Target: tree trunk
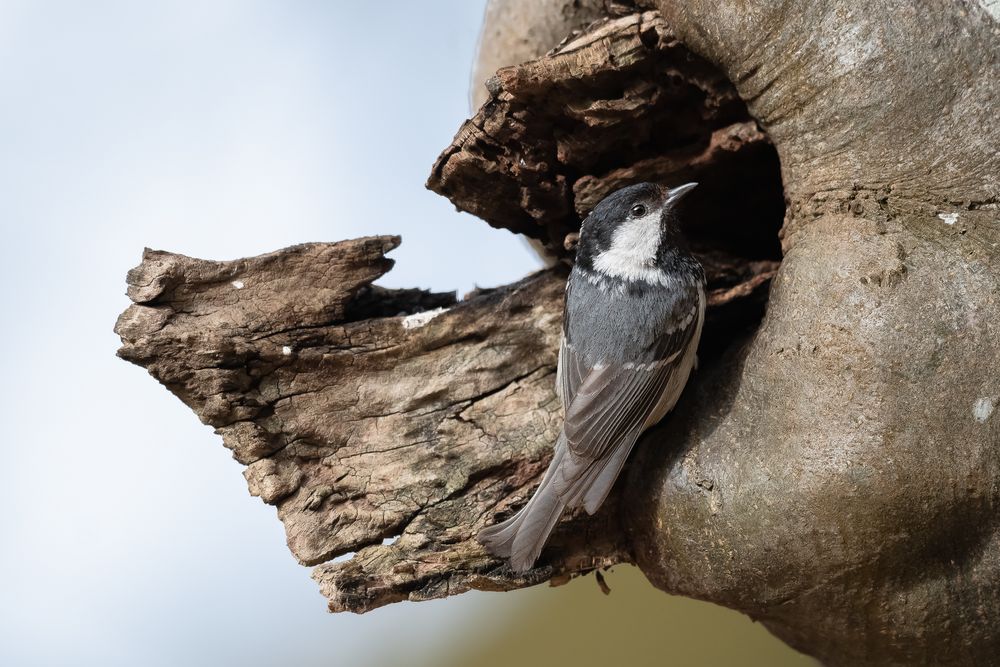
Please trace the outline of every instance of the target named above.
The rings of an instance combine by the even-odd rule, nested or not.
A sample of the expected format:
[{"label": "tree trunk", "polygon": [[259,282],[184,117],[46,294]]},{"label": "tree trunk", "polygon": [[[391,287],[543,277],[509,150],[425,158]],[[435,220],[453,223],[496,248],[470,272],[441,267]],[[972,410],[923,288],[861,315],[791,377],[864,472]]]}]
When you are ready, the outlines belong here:
[{"label": "tree trunk", "polygon": [[[428,185],[493,225],[527,235],[562,263],[513,285],[466,298],[371,286],[393,263],[383,255],[400,242],[394,236],[301,246],[237,262],[207,262],[150,250],[129,277],[131,306],[118,320],[122,357],[145,367],[217,431],[245,468],[250,492],[277,506],[294,555],[314,570],[332,610],[365,611],[390,602],[440,597],[473,588],[501,590],[574,576],[621,561],[635,562],[659,588],[743,610],[793,646],[830,664],[985,663],[1000,655],[1000,541],[995,510],[1000,488],[1000,288],[999,129],[995,121],[1000,77],[997,18],[977,3],[874,0],[858,11],[841,0],[750,5],[740,0],[689,0],[683,3],[538,3],[534,32],[524,32],[524,54],[540,55],[554,30],[578,29],[541,59],[505,67],[488,81],[488,98],[435,164]],[[568,236],[599,197],[629,181],[702,182],[688,201],[688,235],[708,270],[712,303],[700,354],[702,363],[674,414],[645,436],[607,505],[594,517],[571,515],[560,525],[535,570],[518,576],[475,543],[475,532],[521,507],[544,469],[562,417],[553,389]],[[518,0],[493,0],[484,32],[480,67],[496,65],[503,40],[518,34]]]}]

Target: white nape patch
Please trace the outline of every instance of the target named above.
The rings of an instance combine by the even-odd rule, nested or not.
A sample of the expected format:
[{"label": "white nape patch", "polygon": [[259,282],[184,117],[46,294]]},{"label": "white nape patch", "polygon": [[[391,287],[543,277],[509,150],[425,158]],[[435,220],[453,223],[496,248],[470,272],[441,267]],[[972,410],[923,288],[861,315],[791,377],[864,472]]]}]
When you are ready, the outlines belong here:
[{"label": "white nape patch", "polygon": [[231,282],[232,286],[237,289],[243,289],[245,286],[244,282],[239,280],[236,280]]},{"label": "white nape patch", "polygon": [[976,400],[973,406],[973,418],[979,423],[985,423],[992,414],[996,406],[994,399],[987,397],[983,397]]},{"label": "white nape patch", "polygon": [[391,546],[398,542],[402,535],[400,534],[392,537],[383,539],[382,544],[384,546]]},{"label": "white nape patch", "polygon": [[959,213],[939,213],[937,217],[943,221],[948,225],[954,225],[957,221],[959,217]]},{"label": "white nape patch", "polygon": [[447,308],[438,308],[431,310],[417,313],[404,317],[402,321],[402,325],[404,329],[414,329],[422,327],[438,316],[447,311]]},{"label": "white nape patch", "polygon": [[286,345],[282,347],[282,354],[286,356],[290,356],[292,353],[292,349],[291,347]]},{"label": "white nape patch", "polygon": [[610,248],[598,254],[594,260],[594,268],[605,275],[616,277],[630,281],[643,281],[654,284],[667,285],[671,280],[661,269],[655,266],[656,255],[661,242],[661,223],[660,210],[656,211],[641,218],[626,221],[619,226],[613,234]]},{"label": "white nape patch", "polygon": [[338,563],[345,562],[350,560],[354,557],[356,552],[349,552],[336,557],[330,562],[335,564]]}]

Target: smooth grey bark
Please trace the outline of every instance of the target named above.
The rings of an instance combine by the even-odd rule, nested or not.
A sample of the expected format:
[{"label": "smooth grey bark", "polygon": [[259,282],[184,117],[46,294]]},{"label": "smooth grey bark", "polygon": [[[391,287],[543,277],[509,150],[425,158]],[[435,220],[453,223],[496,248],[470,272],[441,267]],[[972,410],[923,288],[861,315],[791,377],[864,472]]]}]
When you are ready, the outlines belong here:
[{"label": "smooth grey bark", "polygon": [[992,410],[1000,397],[998,175],[1000,171],[1000,131],[994,121],[1000,84],[997,22],[976,4],[950,2],[788,3],[749,6],[741,2],[657,3],[680,39],[724,70],[778,149],[788,208],[782,235],[786,255],[772,287],[767,317],[734,364],[706,382],[727,389],[714,419],[677,422],[667,436],[680,449],[661,477],[635,477],[629,490],[658,502],[634,524],[640,566],[662,588],[730,605],[752,615],[792,645],[831,664],[983,664],[1000,655],[1000,561],[996,517],[1000,472],[1000,421]]}]

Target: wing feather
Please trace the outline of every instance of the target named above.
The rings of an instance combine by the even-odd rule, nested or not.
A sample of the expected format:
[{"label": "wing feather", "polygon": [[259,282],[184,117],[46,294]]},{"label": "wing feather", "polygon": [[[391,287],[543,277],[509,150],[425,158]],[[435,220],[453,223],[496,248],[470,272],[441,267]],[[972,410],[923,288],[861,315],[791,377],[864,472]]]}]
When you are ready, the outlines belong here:
[{"label": "wing feather", "polygon": [[702,314],[701,310],[676,330],[658,341],[657,360],[651,363],[586,365],[570,344],[564,343],[560,351],[562,396],[567,405],[562,436],[566,451],[552,479],[552,487],[569,507],[583,506],[589,514],[595,512],[605,500],[633,446],[645,429],[662,414],[664,396],[669,393],[668,402],[675,401],[683,387],[694,356],[690,346],[697,344]]},{"label": "wing feather", "polygon": [[583,507],[591,515],[603,504],[635,443],[644,430],[669,410],[680,395],[694,361],[704,315],[705,294],[699,289],[696,309],[673,331],[657,338],[655,350],[646,350],[646,363],[589,364],[565,336],[560,345],[556,388],[565,408],[564,426],[554,448],[554,457],[539,487],[527,504],[514,516],[499,524],[482,529],[477,539],[493,553],[508,558],[513,569],[521,573],[532,567],[565,507]]},{"label": "wing feather", "polygon": [[[669,337],[666,356],[650,364],[612,364],[591,368],[572,394],[564,393],[564,397],[571,396],[564,419],[564,431],[570,452],[580,457],[599,459],[638,424],[645,425],[673,375],[686,359],[685,353],[693,338],[697,323],[693,320],[682,332],[686,335]],[[573,363],[574,352],[570,347],[566,354],[568,362]]]}]

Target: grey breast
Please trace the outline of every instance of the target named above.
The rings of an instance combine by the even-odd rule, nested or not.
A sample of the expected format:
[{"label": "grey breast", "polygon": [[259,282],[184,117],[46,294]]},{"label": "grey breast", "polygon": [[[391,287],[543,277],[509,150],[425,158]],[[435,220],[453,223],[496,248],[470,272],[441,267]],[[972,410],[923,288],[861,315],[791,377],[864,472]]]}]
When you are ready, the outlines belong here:
[{"label": "grey breast", "polygon": [[568,341],[589,366],[602,363],[644,363],[659,359],[672,329],[697,306],[697,290],[687,288],[682,279],[674,287],[654,285],[634,285],[630,288],[619,282],[603,279],[599,287],[581,269],[573,268],[567,292],[565,333]]}]

